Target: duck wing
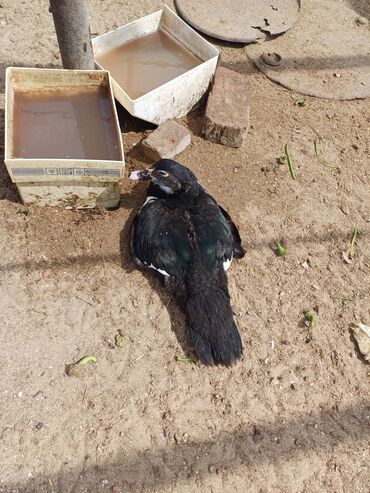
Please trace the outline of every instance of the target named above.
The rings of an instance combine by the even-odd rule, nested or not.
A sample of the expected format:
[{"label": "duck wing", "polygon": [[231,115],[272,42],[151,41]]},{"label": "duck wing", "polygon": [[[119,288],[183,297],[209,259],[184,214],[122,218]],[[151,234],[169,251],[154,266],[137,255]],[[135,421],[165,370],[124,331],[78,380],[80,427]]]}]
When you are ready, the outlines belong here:
[{"label": "duck wing", "polygon": [[237,258],[243,258],[245,254],[245,251],[241,244],[241,239],[238,228],[237,227],[226,210],[219,205],[218,206],[224,217],[228,223],[233,237],[234,243],[234,257]]},{"label": "duck wing", "polygon": [[188,228],[181,215],[176,209],[166,207],[166,200],[156,200],[143,207],[135,218],[132,228],[132,247],[134,256],[146,267],[154,268],[162,274],[167,276],[171,276],[181,279],[192,257],[192,248],[189,241]]},{"label": "duck wing", "polygon": [[230,225],[212,196],[203,191],[198,198],[196,206],[192,210],[192,218],[196,232],[197,243],[203,264],[208,268],[212,268],[222,262],[226,271],[234,255],[234,237]]}]

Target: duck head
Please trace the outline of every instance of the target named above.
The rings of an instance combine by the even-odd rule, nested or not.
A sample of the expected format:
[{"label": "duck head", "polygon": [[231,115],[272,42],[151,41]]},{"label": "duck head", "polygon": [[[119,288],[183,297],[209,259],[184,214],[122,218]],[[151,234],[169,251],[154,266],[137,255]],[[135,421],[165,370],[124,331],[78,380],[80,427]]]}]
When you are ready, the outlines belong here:
[{"label": "duck head", "polygon": [[191,170],[175,161],[168,159],[161,159],[148,168],[143,170],[134,171],[130,173],[129,179],[145,181],[149,182],[150,194],[158,195],[158,191],[162,195],[171,196],[183,193],[193,195],[197,195],[199,192],[200,186],[196,177]]}]

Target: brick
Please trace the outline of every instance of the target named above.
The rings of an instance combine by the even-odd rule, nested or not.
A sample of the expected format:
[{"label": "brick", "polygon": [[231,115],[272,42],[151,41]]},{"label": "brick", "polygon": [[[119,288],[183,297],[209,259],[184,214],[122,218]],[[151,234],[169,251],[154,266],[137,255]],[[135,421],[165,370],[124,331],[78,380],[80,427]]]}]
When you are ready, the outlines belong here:
[{"label": "brick", "polygon": [[146,156],[154,160],[158,160],[162,158],[172,158],[184,150],[191,142],[191,136],[189,131],[184,127],[175,121],[169,120],[159,125],[157,129],[150,134],[147,138],[142,141],[142,147]]},{"label": "brick", "polygon": [[224,67],[218,67],[215,74],[210,94],[208,100],[203,125],[203,131],[205,138],[211,141],[232,147],[239,147],[242,145],[244,138],[249,126],[250,109],[252,94],[252,85],[249,75],[233,71]]}]

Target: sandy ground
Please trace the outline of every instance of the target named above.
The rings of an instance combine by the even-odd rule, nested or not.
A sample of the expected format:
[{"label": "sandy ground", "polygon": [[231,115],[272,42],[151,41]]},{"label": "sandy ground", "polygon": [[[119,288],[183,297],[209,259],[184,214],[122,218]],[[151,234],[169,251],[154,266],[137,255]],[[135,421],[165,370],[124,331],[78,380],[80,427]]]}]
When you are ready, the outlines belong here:
[{"label": "sandy ground", "polygon": [[[207,189],[228,209],[240,227],[247,255],[229,269],[229,280],[232,302],[245,348],[244,359],[231,369],[207,368],[198,363],[177,363],[175,356],[192,353],[184,335],[184,318],[155,277],[136,270],[129,257],[127,232],[134,213],[143,199],[144,190],[125,181],[119,210],[87,212],[31,207],[26,215],[1,161],[0,188],[0,458],[0,492],[49,493],[116,492],[227,492],[275,493],[370,492],[369,445],[370,430],[369,367],[359,355],[349,329],[354,321],[369,324],[370,252],[369,101],[336,102],[309,98],[305,107],[293,106],[296,95],[267,80],[250,66],[243,49],[222,46],[222,64],[249,73],[255,86],[250,129],[244,146],[237,151],[204,141],[200,135],[202,108],[183,120],[193,132],[192,145],[177,158],[193,169]],[[44,0],[0,0],[0,78],[1,152],[3,140],[4,70],[7,65],[60,65],[50,14]],[[162,3],[158,1],[91,0],[92,32],[101,33],[154,10]],[[144,166],[146,162],[135,145],[142,139],[145,131],[124,134],[128,170]],[[97,364],[87,366],[79,378],[65,376],[65,365],[91,353],[97,356]],[[291,180],[287,167],[274,164],[288,142],[297,167],[298,180]],[[354,227],[363,230],[352,264],[343,261]],[[322,166],[315,157],[313,146],[316,131],[322,138],[320,146],[326,160],[340,167],[341,172]],[[312,329],[303,325],[303,310],[314,310],[317,323]],[[275,240],[283,241],[287,249],[286,258],[276,257],[272,247]],[[122,349],[114,345],[114,338],[120,328],[127,343]]]}]

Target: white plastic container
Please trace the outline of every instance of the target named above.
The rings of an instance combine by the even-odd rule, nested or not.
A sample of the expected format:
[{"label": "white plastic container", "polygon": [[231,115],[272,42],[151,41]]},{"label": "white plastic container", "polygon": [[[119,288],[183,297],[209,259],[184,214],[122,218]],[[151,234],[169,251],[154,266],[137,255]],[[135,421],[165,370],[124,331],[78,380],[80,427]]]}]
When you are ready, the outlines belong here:
[{"label": "white plastic container", "polygon": [[[92,40],[95,59],[112,49],[160,29],[166,31],[185,47],[199,57],[203,62],[194,68],[177,77],[136,99],[131,99],[122,87],[113,79],[113,86],[114,96],[131,115],[155,124],[159,124],[169,119],[182,117],[187,114],[207,90],[217,65],[219,51],[165,5],[162,10],[130,23],[103,35],[97,37]],[[107,69],[107,67],[103,67],[97,63],[98,68]]]},{"label": "white plastic container", "polygon": [[[5,163],[12,181],[16,184],[22,199],[27,204],[31,204],[80,208],[92,208],[98,206],[109,208],[118,206],[120,198],[120,187],[124,169],[124,157],[121,134],[116,111],[109,73],[104,71],[61,70],[55,69],[13,68],[9,67],[6,72],[5,125]],[[57,88],[85,87],[100,86],[108,89],[112,110],[120,160],[116,161],[110,160],[60,159],[43,159],[13,158],[13,144],[14,94],[16,90],[28,90],[32,91],[44,88]]]}]

